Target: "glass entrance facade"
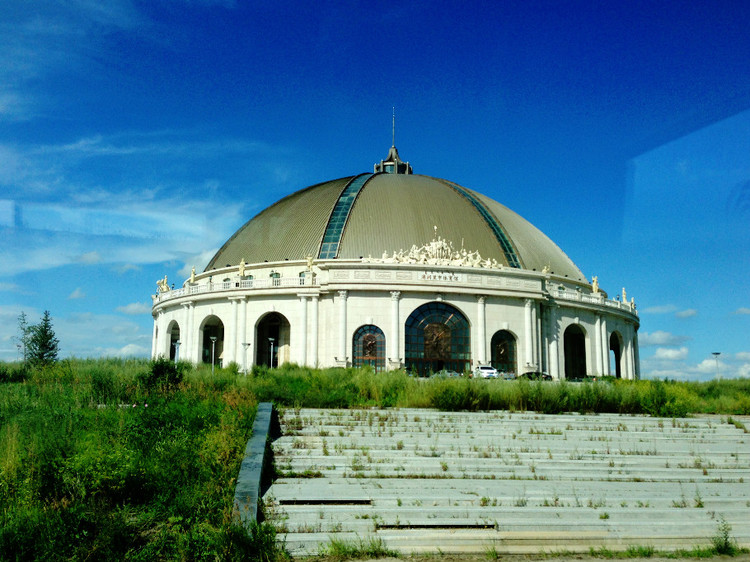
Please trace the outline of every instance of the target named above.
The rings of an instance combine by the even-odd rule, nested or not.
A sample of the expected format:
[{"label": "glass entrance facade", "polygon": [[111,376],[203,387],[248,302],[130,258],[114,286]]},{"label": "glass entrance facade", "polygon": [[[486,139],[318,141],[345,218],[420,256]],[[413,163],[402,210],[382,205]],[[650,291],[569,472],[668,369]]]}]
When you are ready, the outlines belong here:
[{"label": "glass entrance facade", "polygon": [[429,302],[414,310],[405,323],[406,370],[424,376],[443,370],[462,372],[469,370],[471,366],[471,348],[469,323],[465,316],[456,308],[444,302]]}]

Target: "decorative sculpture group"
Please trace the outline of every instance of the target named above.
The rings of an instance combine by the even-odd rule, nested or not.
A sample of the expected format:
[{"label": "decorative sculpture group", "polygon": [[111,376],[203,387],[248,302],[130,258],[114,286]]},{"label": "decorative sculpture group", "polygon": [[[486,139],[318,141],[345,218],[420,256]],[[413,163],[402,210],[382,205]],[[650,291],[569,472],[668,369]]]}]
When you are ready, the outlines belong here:
[{"label": "decorative sculpture group", "polygon": [[160,293],[164,293],[170,291],[170,288],[168,284],[167,278],[166,274],[163,279],[159,279],[157,282],[157,286],[159,294]]},{"label": "decorative sculpture group", "polygon": [[380,259],[369,256],[361,260],[366,263],[389,263],[412,264],[443,266],[458,266],[500,269],[504,266],[495,259],[483,259],[478,251],[469,252],[465,249],[455,250],[451,242],[439,237],[420,247],[414,245],[407,251],[401,250],[393,252],[390,257],[385,251]]}]

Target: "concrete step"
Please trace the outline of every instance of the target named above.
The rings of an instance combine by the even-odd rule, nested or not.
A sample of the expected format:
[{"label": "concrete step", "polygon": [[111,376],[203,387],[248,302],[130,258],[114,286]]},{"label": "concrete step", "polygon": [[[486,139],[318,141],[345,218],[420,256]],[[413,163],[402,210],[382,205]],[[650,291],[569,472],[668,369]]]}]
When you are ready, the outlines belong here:
[{"label": "concrete step", "polygon": [[530,413],[448,413],[431,410],[288,410],[282,418],[284,435],[273,444],[277,469],[286,475],[277,479],[263,498],[270,518],[278,525],[292,555],[315,554],[332,540],[379,540],[389,548],[405,553],[467,552],[530,553],[553,550],[587,551],[591,548],[623,549],[636,544],[669,550],[710,543],[722,519],[732,524],[732,535],[742,545],[750,545],[750,449],[747,434],[715,416],[668,420],[638,416],[594,415],[542,415]]}]

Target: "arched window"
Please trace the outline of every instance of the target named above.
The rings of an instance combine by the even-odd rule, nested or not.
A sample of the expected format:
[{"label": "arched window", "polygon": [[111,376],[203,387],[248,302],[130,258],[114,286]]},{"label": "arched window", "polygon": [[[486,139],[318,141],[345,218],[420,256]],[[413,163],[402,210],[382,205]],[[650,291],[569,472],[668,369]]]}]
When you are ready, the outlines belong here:
[{"label": "arched window", "polygon": [[212,364],[221,367],[223,363],[224,355],[224,326],[222,321],[217,316],[211,315],[204,320],[201,327],[202,336],[201,338],[202,342],[201,359],[203,363]]},{"label": "arched window", "polygon": [[286,317],[277,312],[272,312],[263,316],[256,325],[256,335],[255,358],[256,364],[276,367],[290,361],[291,326]]},{"label": "arched window", "polygon": [[516,346],[516,339],[508,330],[500,330],[494,334],[491,340],[491,365],[500,372],[513,373],[517,373]]},{"label": "arched window", "polygon": [[[614,375],[619,379],[622,375],[621,363],[622,355],[622,343],[620,334],[617,332],[613,332],[610,337],[609,347],[610,351],[610,363],[614,368]],[[603,374],[609,374],[608,372]]]},{"label": "arched window", "polygon": [[586,367],[585,336],[583,329],[578,325],[574,324],[568,327],[564,333],[564,345],[565,379],[579,379],[587,376]]},{"label": "arched window", "polygon": [[280,286],[280,277],[281,277],[280,273],[276,271],[272,271],[270,274],[270,278],[272,279],[272,286]]},{"label": "arched window", "polygon": [[414,310],[405,323],[406,368],[424,376],[444,369],[462,372],[470,369],[471,358],[470,331],[468,320],[458,309],[444,302],[429,302]]},{"label": "arched window", "polygon": [[363,325],[355,333],[353,337],[353,366],[358,368],[368,364],[373,367],[377,372],[385,370],[385,336],[382,330],[376,326],[372,325]]},{"label": "arched window", "polygon": [[176,321],[172,321],[168,327],[169,339],[169,360],[175,360],[178,356],[178,350],[180,343],[180,327]]}]

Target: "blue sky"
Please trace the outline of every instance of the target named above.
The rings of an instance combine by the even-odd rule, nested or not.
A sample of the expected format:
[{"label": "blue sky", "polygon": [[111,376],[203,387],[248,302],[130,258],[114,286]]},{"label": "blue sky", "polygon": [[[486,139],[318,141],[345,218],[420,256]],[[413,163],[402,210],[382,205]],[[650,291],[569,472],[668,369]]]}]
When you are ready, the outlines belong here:
[{"label": "blue sky", "polygon": [[446,178],[495,198],[543,229],[591,277],[612,295],[625,287],[639,307],[642,375],[704,381],[717,375],[713,351],[721,352],[718,371],[722,377],[750,376],[750,10],[747,2],[359,2],[119,0],[4,0],[0,12],[0,360],[16,359],[16,317],[23,310],[34,323],[49,309],[65,356],[143,356],[151,352],[150,296],[163,275],[180,284],[194,264],[200,271],[218,247],[244,222],[281,197],[313,183],[366,171],[386,155],[391,139],[391,106],[397,110],[396,145],[417,172]]}]

